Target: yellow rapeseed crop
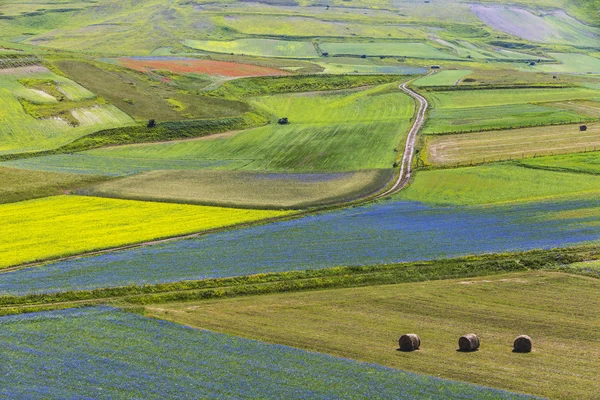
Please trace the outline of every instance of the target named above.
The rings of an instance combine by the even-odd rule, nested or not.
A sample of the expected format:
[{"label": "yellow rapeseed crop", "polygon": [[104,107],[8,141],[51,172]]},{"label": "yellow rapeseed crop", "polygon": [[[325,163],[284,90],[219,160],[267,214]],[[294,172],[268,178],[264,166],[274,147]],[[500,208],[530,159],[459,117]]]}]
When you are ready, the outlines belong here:
[{"label": "yellow rapeseed crop", "polygon": [[0,205],[0,268],[36,261],[44,260],[157,239],[229,226],[241,223],[282,216],[290,212],[240,209],[122,200],[81,196],[57,196],[11,204]]}]

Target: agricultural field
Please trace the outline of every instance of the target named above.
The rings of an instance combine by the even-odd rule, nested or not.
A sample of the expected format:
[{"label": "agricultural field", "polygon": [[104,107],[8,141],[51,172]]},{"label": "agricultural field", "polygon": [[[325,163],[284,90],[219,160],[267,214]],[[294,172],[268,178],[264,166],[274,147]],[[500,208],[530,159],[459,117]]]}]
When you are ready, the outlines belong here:
[{"label": "agricultural field", "polygon": [[554,199],[595,196],[600,188],[600,180],[596,176],[574,173],[547,171],[539,171],[510,164],[494,164],[474,167],[466,167],[451,169],[432,170],[419,172],[413,184],[404,191],[398,194],[396,198],[411,201],[420,201],[433,204],[472,205],[498,203],[548,200]]},{"label": "agricultural field", "polygon": [[[332,396],[354,399],[376,396],[397,397],[398,385],[402,385],[404,398],[425,399],[438,394],[473,396],[482,399],[515,399],[528,397],[493,389],[409,373],[390,368],[305,351],[285,346],[269,344],[190,328],[106,307],[93,307],[4,317],[0,318],[1,339],[9,349],[7,355],[15,367],[0,378],[3,387],[2,394],[11,397],[42,396],[77,397],[83,393],[92,397],[120,397],[124,395],[135,397],[208,398],[223,397],[225,387],[228,397],[296,398],[301,396],[316,397]],[[45,358],[44,366],[37,367],[40,356]]]},{"label": "agricultural field", "polygon": [[[316,270],[341,266],[376,265],[464,256],[472,254],[488,254],[553,248],[598,243],[600,236],[598,189],[589,192],[576,187],[578,182],[569,183],[573,192],[564,193],[561,200],[554,199],[552,182],[546,180],[547,187],[538,187],[537,193],[528,192],[529,197],[506,204],[455,206],[427,204],[405,200],[391,201],[307,216],[299,219],[212,234],[200,237],[52,263],[32,268],[21,269],[0,274],[0,294],[19,295],[34,293],[50,293],[124,286],[243,276],[276,272]],[[460,192],[453,195],[455,202],[495,201],[484,186],[472,199],[461,198]],[[522,188],[506,183],[514,193],[509,200],[515,200],[530,181],[524,181]],[[564,182],[579,174],[565,174]],[[522,168],[525,172],[535,176],[535,171]],[[488,187],[496,183],[489,177]],[[589,187],[596,178],[591,176]],[[555,177],[561,173],[548,173]],[[507,180],[511,170],[505,174]]]},{"label": "agricultural field", "polygon": [[139,57],[137,58],[119,58],[118,61],[121,65],[141,72],[156,71],[160,72],[165,71],[178,74],[195,74],[219,76],[230,78],[248,77],[257,76],[277,76],[290,74],[288,72],[277,69],[257,66],[249,64],[185,58],[173,58]]},{"label": "agricultural field", "polygon": [[[216,301],[159,304],[147,306],[147,314],[185,324],[244,337],[316,351],[450,379],[458,379],[486,386],[499,387],[550,398],[573,399],[593,399],[600,391],[600,386],[596,379],[594,359],[600,356],[600,337],[595,327],[600,321],[597,292],[600,288],[599,280],[558,273],[532,272],[480,278],[318,291],[309,293],[281,294]],[[457,339],[465,331],[478,332],[482,341],[480,350],[473,354],[457,353]],[[396,352],[398,336],[406,332],[419,332],[422,344],[419,351],[412,353]],[[530,356],[512,353],[512,340],[523,332],[528,332],[533,339],[534,349]],[[569,373],[565,373],[564,365],[569,365]]]},{"label": "agricultural field", "polygon": [[132,125],[134,120],[115,107],[98,100],[90,100],[96,96],[74,82],[54,74],[42,67],[35,66],[0,70],[0,119],[3,123],[0,127],[0,154],[5,154],[52,149],[68,143],[78,138],[100,130]]},{"label": "agricultural field", "polygon": [[0,167],[0,181],[2,184],[0,187],[0,204],[17,202],[34,198],[51,196],[62,194],[106,180],[106,178],[101,176],[80,175],[76,174],[32,171],[21,169]]},{"label": "agricultural field", "polygon": [[600,29],[588,26],[571,17],[563,11],[549,12],[543,16],[539,16],[523,8],[479,5],[472,5],[471,10],[484,22],[495,29],[530,41],[546,43],[575,44],[582,47],[591,46],[597,46],[600,38]]},{"label": "agricultural field", "polygon": [[424,149],[421,156],[426,165],[451,166],[477,164],[486,162],[514,160],[518,159],[531,158],[531,162],[535,163],[538,157],[546,155],[566,154],[592,151],[600,147],[600,124],[587,124],[587,131],[580,131],[580,125],[564,125],[483,132],[479,132],[451,135],[442,135],[430,136],[425,139]]},{"label": "agricultural field", "polygon": [[591,152],[572,154],[531,158],[520,160],[519,164],[527,167],[543,169],[557,171],[576,172],[591,174],[600,174],[600,153],[593,151]]},{"label": "agricultural field", "polygon": [[189,78],[178,84],[184,78],[156,76],[148,76],[116,65],[78,60],[67,60],[56,60],[55,65],[63,72],[76,81],[80,83],[119,108],[137,120],[144,120],[155,119],[161,121],[173,121],[180,120],[238,116],[247,111],[249,107],[243,102],[203,96],[195,93],[213,82],[200,77]]},{"label": "agricultural field", "polygon": [[205,204],[214,204],[238,207],[273,208],[302,208],[337,203],[367,196],[385,187],[392,177],[392,169],[388,170],[370,170],[350,173],[310,174],[272,174],[232,171],[183,171],[179,170],[167,171],[153,171],[119,180],[102,183],[86,189],[86,193],[93,193],[95,196]]},{"label": "agricultural field", "polygon": [[457,58],[456,56],[442,51],[428,44],[422,43],[402,43],[384,42],[376,43],[328,42],[318,44],[323,52],[327,52],[331,55],[345,55],[388,56],[429,59],[450,59]]},{"label": "agricultural field", "polygon": [[436,74],[418,79],[414,83],[414,85],[419,86],[445,86],[458,85],[463,78],[471,74],[474,71],[468,70],[444,70]]},{"label": "agricultural field", "polygon": [[506,89],[484,90],[462,90],[427,92],[426,97],[431,101],[432,109],[423,131],[426,134],[439,134],[475,132],[498,129],[510,129],[549,125],[576,123],[592,121],[597,119],[583,110],[575,110],[571,107],[560,109],[560,102],[591,99],[598,99],[599,91],[592,90],[585,88],[547,88],[543,89]]},{"label": "agricultural field", "polygon": [[[228,226],[283,216],[285,212],[272,211],[244,210],[133,201],[75,196],[57,196],[0,206],[0,213],[3,223],[3,227],[13,233],[4,239],[0,246],[3,256],[0,262],[0,268],[6,268],[14,265],[50,259],[156,239],[211,230]],[[77,214],[73,215],[72,210],[77,210]]]},{"label": "agricultural field", "polygon": [[[70,166],[70,157],[64,157],[51,159],[48,171],[81,170],[87,159],[92,163],[90,172],[98,173],[97,165],[105,166],[109,173],[114,173],[133,163],[156,162],[159,170],[168,161],[191,163],[195,161],[201,165],[219,164],[217,169],[231,169],[249,171],[302,172],[348,172],[372,169],[385,169],[391,167],[396,157],[394,150],[403,141],[415,106],[410,97],[400,92],[395,84],[340,92],[321,92],[277,95],[256,97],[248,100],[253,106],[273,116],[273,122],[264,127],[212,137],[207,137],[194,140],[104,148],[81,153],[89,158],[73,157],[74,165]],[[39,161],[32,159],[8,164],[22,166]],[[277,119],[287,117],[290,123],[286,125],[277,125]]]},{"label": "agricultural field", "polygon": [[[375,398],[438,399],[598,398],[600,247],[600,5],[599,0],[443,0],[301,0],[216,1],[8,0],[0,1],[0,343],[5,345],[0,397],[137,398]],[[477,352],[456,352],[459,335],[476,332],[483,343]],[[419,351],[397,352],[399,335],[410,332],[422,336]],[[533,337],[532,353],[512,353],[512,340],[521,333]]]},{"label": "agricultural field", "polygon": [[309,41],[291,41],[268,39],[242,39],[234,41],[203,41],[186,39],[183,44],[189,48],[216,53],[228,53],[240,55],[247,55],[273,57],[308,58],[316,58],[318,54],[313,44]]}]

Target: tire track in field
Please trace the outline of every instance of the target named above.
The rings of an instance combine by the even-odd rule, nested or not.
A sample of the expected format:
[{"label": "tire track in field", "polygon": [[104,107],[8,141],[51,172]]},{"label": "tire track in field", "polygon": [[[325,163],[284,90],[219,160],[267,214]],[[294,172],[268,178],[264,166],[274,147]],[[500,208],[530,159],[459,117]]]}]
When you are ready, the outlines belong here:
[{"label": "tire track in field", "polygon": [[378,194],[375,198],[383,198],[398,192],[406,187],[410,180],[412,172],[412,163],[414,156],[414,150],[416,143],[417,135],[424,123],[425,119],[425,114],[429,106],[428,102],[425,98],[406,86],[408,82],[404,82],[399,88],[419,102],[419,109],[412,127],[408,135],[404,152],[400,168],[399,176],[391,188],[382,193]]}]

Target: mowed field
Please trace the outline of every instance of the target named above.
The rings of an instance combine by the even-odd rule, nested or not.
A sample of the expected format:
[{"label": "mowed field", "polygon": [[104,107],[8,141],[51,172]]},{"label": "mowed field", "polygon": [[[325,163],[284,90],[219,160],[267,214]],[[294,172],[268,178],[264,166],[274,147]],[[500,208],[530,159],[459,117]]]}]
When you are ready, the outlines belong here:
[{"label": "mowed field", "polygon": [[[429,136],[425,138],[425,164],[445,166],[476,164],[486,162],[510,160],[568,153],[592,151],[600,147],[600,123],[587,124],[587,131],[580,131],[580,125],[564,125],[507,130],[469,133],[451,135]],[[535,163],[535,158],[531,161]]]},{"label": "mowed field", "polygon": [[0,261],[0,269],[14,265],[72,255],[89,251],[103,249],[173,236],[208,230],[285,215],[286,212],[232,209],[132,201],[75,196],[57,196],[0,206],[0,216],[3,222],[3,229],[12,233],[5,237],[0,246],[3,255]]},{"label": "mowed field", "polygon": [[583,88],[549,88],[547,89],[525,89],[463,90],[432,92],[428,92],[424,95],[429,99],[432,107],[423,131],[426,134],[439,134],[473,132],[485,130],[516,128],[557,124],[576,123],[597,120],[584,109],[577,110],[570,106],[560,109],[560,104],[569,101],[599,98],[600,91]]},{"label": "mowed field", "polygon": [[109,307],[92,307],[83,309],[71,309],[0,318],[0,340],[8,346],[5,353],[12,366],[0,377],[3,393],[9,397],[79,397],[82,393],[95,398],[136,397],[195,399],[199,398],[270,398],[331,397],[357,399],[380,397],[397,397],[399,384],[406,398],[427,399],[434,395],[453,396],[457,394],[482,399],[518,399],[527,397],[488,388],[408,373],[389,368],[321,354],[195,329],[130,313]]},{"label": "mowed field", "polygon": [[175,58],[176,59],[146,58],[142,57],[140,58],[119,58],[119,63],[124,66],[142,72],[152,71],[156,70],[161,71],[167,71],[179,74],[202,74],[229,77],[274,76],[288,75],[290,73],[282,70],[241,63],[216,61],[212,60],[204,60],[185,58],[181,59]]},{"label": "mowed field", "polygon": [[[600,288],[600,280],[552,272],[530,272],[489,277],[286,294],[247,297],[225,300],[151,305],[146,308],[148,314],[184,324],[269,342],[287,345],[450,379],[454,379],[552,398],[569,399],[596,399],[600,391],[596,370],[600,349],[600,333],[596,328],[600,322],[600,300],[596,294]],[[479,351],[472,353],[456,352],[458,337],[469,332],[476,332],[482,340]],[[398,337],[405,333],[418,333],[421,339],[421,349],[412,353],[398,353]],[[520,334],[530,335],[533,340],[533,352],[528,354],[511,353],[513,340]]]},{"label": "mowed field", "polygon": [[338,203],[369,195],[384,187],[391,179],[393,174],[392,170],[378,170],[374,169],[360,172],[342,173],[285,174],[206,170],[200,171],[153,171],[114,181],[102,183],[85,190],[97,196],[205,204],[213,204],[242,207],[273,208],[303,208],[313,206]]},{"label": "mowed field", "polygon": [[[100,130],[130,125],[134,123],[130,117],[114,106],[86,100],[96,96],[72,81],[54,74],[42,67],[23,67],[10,70],[0,70],[0,141],[0,154],[14,153],[50,149],[66,144],[78,138]],[[69,115],[64,118],[61,114],[36,117],[25,111],[23,103],[30,104],[29,109],[34,110],[45,105],[49,107],[59,104],[61,100],[61,111]],[[63,95],[65,99],[56,99]]]}]

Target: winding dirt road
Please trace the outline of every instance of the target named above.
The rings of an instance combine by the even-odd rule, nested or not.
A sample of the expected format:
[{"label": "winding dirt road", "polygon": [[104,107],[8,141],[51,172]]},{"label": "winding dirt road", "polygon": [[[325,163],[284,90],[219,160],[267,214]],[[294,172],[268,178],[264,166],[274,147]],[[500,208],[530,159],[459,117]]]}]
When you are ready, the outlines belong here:
[{"label": "winding dirt road", "polygon": [[403,84],[399,87],[401,89],[419,102],[419,109],[412,127],[407,137],[406,144],[398,177],[393,186],[384,192],[376,196],[376,198],[382,198],[398,192],[407,186],[410,180],[412,169],[412,163],[414,156],[414,151],[416,143],[417,134],[423,125],[425,120],[425,114],[429,105],[427,100],[422,96],[406,87],[408,82]]}]

